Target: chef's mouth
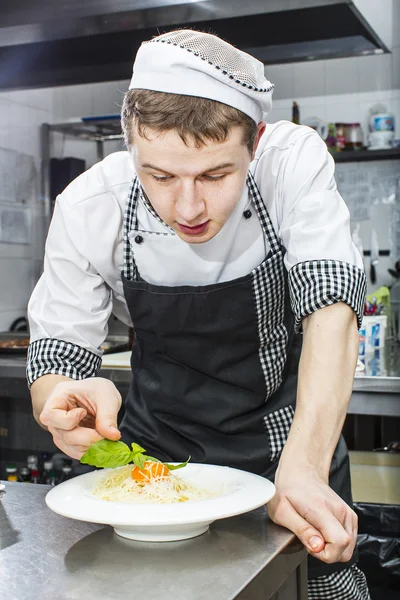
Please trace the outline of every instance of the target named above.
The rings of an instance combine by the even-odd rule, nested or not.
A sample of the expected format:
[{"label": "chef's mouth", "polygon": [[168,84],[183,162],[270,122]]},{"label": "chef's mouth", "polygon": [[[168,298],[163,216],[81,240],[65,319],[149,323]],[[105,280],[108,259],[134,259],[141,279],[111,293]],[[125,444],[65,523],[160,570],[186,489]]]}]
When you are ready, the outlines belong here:
[{"label": "chef's mouth", "polygon": [[207,220],[207,221],[199,225],[198,225],[191,227],[178,223],[178,226],[181,231],[187,235],[199,235],[205,232],[208,227],[210,220]]}]

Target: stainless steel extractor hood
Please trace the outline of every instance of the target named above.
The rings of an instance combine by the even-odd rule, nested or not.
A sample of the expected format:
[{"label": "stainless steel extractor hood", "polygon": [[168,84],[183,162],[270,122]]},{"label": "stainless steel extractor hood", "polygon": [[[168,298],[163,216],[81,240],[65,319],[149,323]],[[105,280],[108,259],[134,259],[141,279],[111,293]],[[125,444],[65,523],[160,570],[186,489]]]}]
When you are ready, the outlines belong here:
[{"label": "stainless steel extractor hood", "polygon": [[295,0],[58,0],[0,0],[0,89],[26,88],[125,79],[129,79],[133,58],[141,42],[159,33],[181,27],[191,27],[218,34],[240,48],[250,52],[267,64],[386,52],[390,50],[392,0]]}]

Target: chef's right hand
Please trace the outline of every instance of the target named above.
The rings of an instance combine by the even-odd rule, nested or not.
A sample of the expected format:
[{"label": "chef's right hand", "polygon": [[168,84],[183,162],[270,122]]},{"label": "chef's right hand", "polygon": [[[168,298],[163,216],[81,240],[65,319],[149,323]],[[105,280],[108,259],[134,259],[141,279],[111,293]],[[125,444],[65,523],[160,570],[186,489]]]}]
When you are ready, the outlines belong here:
[{"label": "chef's right hand", "polygon": [[104,438],[117,441],[121,435],[117,426],[117,417],[121,404],[121,396],[113,383],[106,379],[97,377],[74,381],[62,381],[55,386],[46,401],[40,416],[41,423],[46,426],[52,435],[55,445],[66,454],[71,457],[79,460],[90,445]]}]

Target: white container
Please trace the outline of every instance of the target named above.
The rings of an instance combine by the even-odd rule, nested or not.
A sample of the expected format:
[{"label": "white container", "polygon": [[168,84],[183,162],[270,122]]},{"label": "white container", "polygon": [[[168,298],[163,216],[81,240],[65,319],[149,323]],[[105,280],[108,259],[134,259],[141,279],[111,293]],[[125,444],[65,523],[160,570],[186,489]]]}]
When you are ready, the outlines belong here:
[{"label": "white container", "polygon": [[380,113],[376,114],[371,114],[369,122],[369,132],[379,132],[386,131],[395,132],[395,119],[394,115],[387,113]]},{"label": "white container", "polygon": [[385,344],[385,340],[387,323],[387,316],[385,315],[376,316],[372,315],[364,316],[361,329],[365,331],[365,353],[367,354],[374,351],[378,348],[382,348]]},{"label": "white container", "polygon": [[369,149],[373,150],[380,149],[388,149],[392,148],[392,141],[395,135],[394,131],[385,130],[387,131],[374,131],[369,133],[368,139],[368,143]]}]

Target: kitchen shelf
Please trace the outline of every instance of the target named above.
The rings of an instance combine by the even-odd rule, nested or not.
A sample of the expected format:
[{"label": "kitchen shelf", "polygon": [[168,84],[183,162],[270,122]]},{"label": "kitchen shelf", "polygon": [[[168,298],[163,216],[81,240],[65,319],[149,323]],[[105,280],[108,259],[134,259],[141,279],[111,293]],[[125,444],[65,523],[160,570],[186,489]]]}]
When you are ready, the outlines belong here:
[{"label": "kitchen shelf", "polygon": [[52,132],[58,132],[70,137],[91,141],[101,142],[110,140],[122,139],[123,135],[121,129],[120,115],[104,115],[93,117],[83,117],[79,119],[66,121],[61,123],[50,124],[48,129]]},{"label": "kitchen shelf", "polygon": [[361,162],[379,160],[400,159],[400,149],[397,148],[393,149],[371,150],[346,150],[339,152],[330,152],[336,163],[355,162]]},{"label": "kitchen shelf", "polygon": [[42,193],[44,204],[44,226],[46,231],[50,222],[52,211],[52,199],[50,193],[50,177],[51,145],[52,134],[56,133],[60,133],[65,136],[96,143],[97,151],[97,158],[100,162],[104,157],[104,143],[108,141],[114,141],[123,139],[119,114],[109,114],[105,115],[84,117],[75,119],[70,119],[64,122],[56,123],[43,123],[41,129],[42,172]]}]

